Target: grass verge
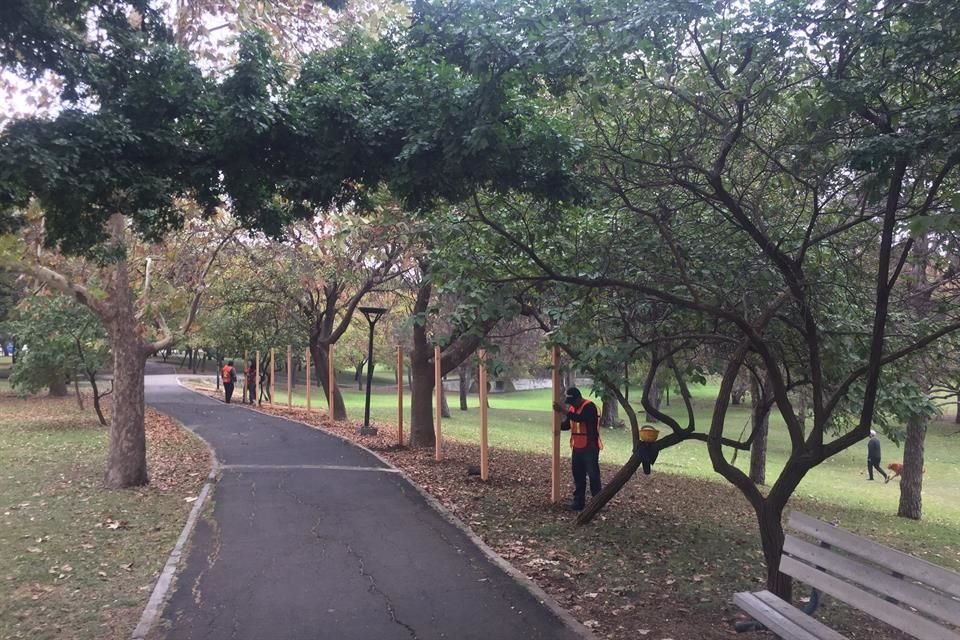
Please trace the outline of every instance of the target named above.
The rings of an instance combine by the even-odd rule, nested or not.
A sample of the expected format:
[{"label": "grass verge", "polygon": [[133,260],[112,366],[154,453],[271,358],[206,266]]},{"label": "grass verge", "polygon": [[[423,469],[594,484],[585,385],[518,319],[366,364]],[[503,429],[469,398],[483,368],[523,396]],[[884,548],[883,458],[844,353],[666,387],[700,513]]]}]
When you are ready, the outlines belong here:
[{"label": "grass verge", "polygon": [[192,505],[187,499],[197,494],[209,471],[209,454],[203,443],[167,418],[147,409],[148,461],[152,484],[144,488],[110,491],[101,486],[109,434],[89,411],[79,411],[74,398],[55,399],[44,397],[22,398],[6,395],[0,399],[0,539],[0,638],[129,638]]}]

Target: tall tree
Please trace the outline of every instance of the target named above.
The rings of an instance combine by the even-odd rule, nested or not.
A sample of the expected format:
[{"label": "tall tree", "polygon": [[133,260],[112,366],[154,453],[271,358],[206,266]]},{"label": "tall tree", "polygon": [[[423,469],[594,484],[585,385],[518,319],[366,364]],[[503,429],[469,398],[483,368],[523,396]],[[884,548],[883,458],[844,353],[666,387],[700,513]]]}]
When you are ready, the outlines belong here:
[{"label": "tall tree", "polygon": [[[171,344],[176,336],[147,295],[135,298],[128,254],[133,232],[151,241],[182,225],[186,214],[181,200],[192,197],[212,208],[218,179],[197,136],[208,119],[207,84],[187,53],[174,46],[160,14],[141,2],[100,2],[94,11],[87,3],[67,3],[46,11],[39,2],[15,2],[14,7],[28,18],[15,30],[2,34],[6,69],[32,76],[45,72],[57,74],[63,109],[53,117],[27,117],[11,121],[0,135],[0,219],[9,224],[24,220],[27,204],[35,201],[42,213],[42,244],[55,254],[9,251],[5,263],[88,306],[100,319],[109,335],[114,361],[115,398],[105,483],[110,487],[136,486],[147,482],[143,417],[143,373],[146,356]],[[99,269],[96,285],[74,281],[44,264],[44,255],[82,255]],[[182,331],[190,324],[197,308],[197,298],[189,305]]]},{"label": "tall tree", "polygon": [[[646,349],[651,359],[643,405],[668,428],[659,450],[691,438],[705,442],[714,469],[742,492],[756,512],[772,592],[789,597],[791,581],[778,570],[783,539],[782,510],[800,481],[815,466],[865,438],[890,397],[910,401],[902,385],[883,383],[883,370],[960,329],[960,314],[948,301],[954,275],[938,279],[936,297],[945,303],[939,316],[917,323],[901,275],[915,245],[899,241],[914,219],[937,219],[944,239],[953,242],[954,212],[949,186],[956,173],[960,121],[953,72],[960,49],[960,10],[949,3],[903,3],[877,10],[843,5],[811,9],[788,3],[761,7],[721,3],[717,10],[669,3],[630,5],[599,3],[557,15],[534,35],[510,24],[522,16],[495,2],[470,6],[485,14],[460,30],[485,33],[487,44],[465,49],[452,20],[441,34],[450,56],[465,68],[506,56],[502,42],[518,37],[534,40],[522,49],[546,66],[552,60],[551,35],[565,33],[572,62],[581,61],[590,71],[573,92],[593,159],[581,168],[595,177],[594,199],[589,210],[548,208],[504,197],[462,212],[463,218],[497,234],[507,245],[493,255],[510,279],[569,284],[568,301],[616,290],[638,307],[663,307],[655,323],[635,328],[627,345]],[[751,443],[724,432],[730,396],[744,363],[763,370],[791,442],[788,460],[765,495],[729,458],[731,449],[747,449]],[[690,404],[684,421],[667,414],[648,401],[658,368],[669,368],[682,386],[684,375],[676,360],[705,340],[726,346],[720,387],[708,431],[698,431]],[[610,350],[564,322],[571,349],[597,371]],[[791,399],[793,389],[808,392],[812,414],[805,430]],[[580,518],[586,522],[622,483],[613,482]],[[624,471],[628,475],[640,465],[635,455]]]}]

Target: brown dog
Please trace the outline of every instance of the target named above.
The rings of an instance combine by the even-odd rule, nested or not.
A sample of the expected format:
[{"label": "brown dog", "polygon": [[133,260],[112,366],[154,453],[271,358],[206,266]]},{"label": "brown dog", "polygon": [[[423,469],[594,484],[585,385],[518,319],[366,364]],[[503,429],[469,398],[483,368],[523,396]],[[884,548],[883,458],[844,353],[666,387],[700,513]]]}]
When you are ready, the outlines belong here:
[{"label": "brown dog", "polygon": [[[896,477],[901,476],[904,468],[903,463],[893,462],[888,465],[888,469],[894,473],[888,477],[886,481],[887,482]],[[922,472],[925,473],[925,468]]]}]

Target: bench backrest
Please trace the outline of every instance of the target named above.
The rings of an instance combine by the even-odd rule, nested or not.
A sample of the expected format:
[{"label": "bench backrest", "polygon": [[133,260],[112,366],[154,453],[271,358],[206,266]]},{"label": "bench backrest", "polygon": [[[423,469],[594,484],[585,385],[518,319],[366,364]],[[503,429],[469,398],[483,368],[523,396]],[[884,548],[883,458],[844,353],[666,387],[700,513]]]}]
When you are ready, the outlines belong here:
[{"label": "bench backrest", "polygon": [[821,542],[821,547],[790,535],[786,538],[780,570],[921,640],[960,640],[960,635],[943,624],[960,626],[960,575],[951,571],[866,539],[798,512],[791,512],[787,525],[789,529],[805,534]]}]

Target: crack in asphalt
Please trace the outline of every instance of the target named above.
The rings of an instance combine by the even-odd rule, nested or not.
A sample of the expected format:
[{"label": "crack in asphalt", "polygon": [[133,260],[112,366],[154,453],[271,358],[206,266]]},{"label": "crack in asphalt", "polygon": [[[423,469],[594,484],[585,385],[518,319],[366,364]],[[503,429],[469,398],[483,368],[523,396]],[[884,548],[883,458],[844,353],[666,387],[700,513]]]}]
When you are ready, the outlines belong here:
[{"label": "crack in asphalt", "polygon": [[407,624],[398,618],[394,606],[390,597],[379,588],[377,584],[374,576],[366,571],[362,556],[353,549],[349,543],[343,543],[348,553],[351,557],[355,558],[358,563],[360,575],[369,580],[370,584],[367,592],[379,595],[384,601],[387,613],[391,621],[407,630],[412,640],[418,640],[418,636],[413,627]]}]

